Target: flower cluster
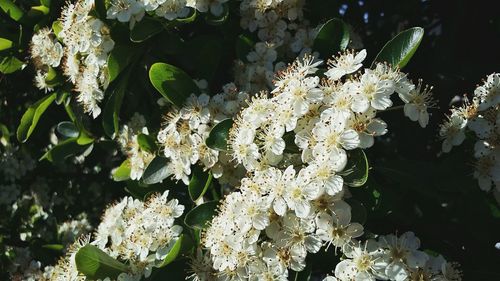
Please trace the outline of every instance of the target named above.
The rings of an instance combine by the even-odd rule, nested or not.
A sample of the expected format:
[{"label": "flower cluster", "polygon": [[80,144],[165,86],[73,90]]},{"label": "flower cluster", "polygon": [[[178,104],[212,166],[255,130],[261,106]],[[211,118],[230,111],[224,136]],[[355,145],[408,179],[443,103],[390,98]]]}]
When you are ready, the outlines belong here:
[{"label": "flower cluster", "polygon": [[187,17],[192,9],[195,9],[200,12],[208,12],[217,17],[222,15],[224,11],[224,6],[222,5],[229,0],[144,0],[112,0],[107,11],[107,19],[116,19],[121,22],[129,22],[130,28],[132,29],[136,22],[140,22],[146,13],[150,13],[168,20],[174,20],[178,18],[183,18]]},{"label": "flower cluster", "polygon": [[453,146],[459,146],[465,139],[467,130],[472,131],[476,137],[476,141],[474,147],[474,156],[476,159],[474,176],[478,181],[480,188],[485,191],[490,191],[494,185],[494,195],[500,198],[500,113],[499,109],[500,99],[500,74],[493,73],[479,86],[475,89],[472,101],[465,97],[465,103],[460,107],[452,108],[450,114],[440,128],[440,137],[443,138],[442,149],[445,152],[449,152]]},{"label": "flower cluster", "polygon": [[323,281],[334,281],[338,280],[342,281],[357,280],[393,280],[398,281],[411,280],[458,281],[462,280],[462,275],[456,263],[447,262],[441,255],[437,256],[431,256],[420,250],[420,240],[411,232],[405,232],[399,237],[392,234],[380,236],[377,240],[372,239],[365,241],[365,244],[360,242],[352,244],[344,248],[344,254],[346,258],[336,265],[335,272],[335,277],[326,277]]},{"label": "flower cluster", "polygon": [[215,178],[218,178],[221,184],[227,183],[233,186],[237,186],[243,172],[241,167],[235,168],[230,156],[226,152],[214,150],[206,145],[206,140],[209,135],[211,128],[223,120],[235,116],[249,96],[244,92],[238,91],[234,84],[230,83],[223,87],[223,92],[211,97],[206,94],[202,94],[199,96],[191,95],[187,100],[185,105],[178,110],[175,109],[169,112],[166,116],[165,126],[159,131],[157,138],[162,147],[164,156],[170,159],[168,166],[169,173],[177,180],[181,180],[187,185],[189,182],[189,176],[191,173],[191,166],[199,162],[205,170],[210,168]]},{"label": "flower cluster", "polygon": [[182,227],[174,224],[175,219],[181,216],[184,210],[184,206],[179,204],[176,199],[167,200],[168,190],[161,194],[152,195],[147,201],[143,202],[130,197],[126,197],[116,204],[109,207],[105,212],[95,234],[92,242],[89,236],[79,240],[69,250],[67,254],[51,271],[49,280],[85,280],[85,276],[78,276],[75,261],[75,253],[84,245],[91,244],[102,250],[112,257],[127,262],[131,272],[120,273],[119,280],[140,280],[142,276],[148,277],[153,267],[159,265],[167,255],[182,231]]},{"label": "flower cluster", "polygon": [[133,180],[137,180],[141,178],[144,171],[147,166],[154,158],[154,154],[141,148],[138,138],[140,134],[149,135],[149,133],[144,116],[137,113],[135,113],[129,123],[123,126],[118,137],[118,143],[120,144],[122,151],[127,157],[130,168],[130,178]]},{"label": "flower cluster", "polygon": [[236,162],[242,164],[252,175],[242,180],[239,192],[229,194],[224,200],[219,212],[204,235],[204,246],[209,250],[213,267],[217,271],[211,274],[221,280],[254,279],[258,280],[268,278],[279,280],[287,277],[288,269],[299,271],[304,270],[306,254],[318,252],[322,245],[327,244],[342,249],[352,246],[356,238],[363,234],[363,226],[351,220],[351,208],[343,199],[346,189],[343,176],[353,171],[344,171],[348,158],[347,150],[372,147],[375,136],[385,135],[387,124],[376,117],[377,111],[384,110],[392,106],[391,95],[396,92],[407,105],[416,107],[411,110],[405,110],[406,115],[418,112],[418,120],[424,118],[420,125],[426,126],[427,107],[419,106],[429,101],[427,88],[421,93],[421,86],[416,87],[403,73],[385,64],[378,63],[374,70],[364,69],[363,73],[357,73],[366,55],[364,50],[358,53],[347,52],[329,61],[324,79],[314,75],[322,63],[309,56],[298,60],[277,75],[271,97],[266,91],[252,98],[248,106],[240,112],[230,133],[229,148]]},{"label": "flower cluster", "polygon": [[61,39],[64,46],[65,54],[65,59],[63,63],[63,72],[75,86],[75,90],[79,93],[78,101],[84,105],[85,112],[91,113],[94,118],[100,114],[101,110],[98,104],[104,97],[104,90],[107,86],[109,82],[106,69],[107,65],[107,56],[114,46],[114,42],[111,38],[109,28],[100,20],[90,15],[94,5],[94,0],[80,0],[73,4],[69,3],[61,12],[61,30],[57,36]]},{"label": "flower cluster", "polygon": [[35,78],[35,84],[40,90],[51,91],[50,78],[49,78],[51,67],[59,67],[63,54],[63,48],[50,28],[42,28],[32,36],[30,52],[37,71]]},{"label": "flower cluster", "polygon": [[329,174],[342,170],[347,161],[346,150],[372,147],[374,136],[379,136],[386,133],[387,124],[376,116],[377,111],[385,110],[393,105],[391,95],[396,92],[409,109],[404,112],[413,120],[418,120],[424,127],[428,121],[427,105],[429,92],[426,88],[423,92],[408,80],[405,74],[385,64],[378,63],[374,69],[364,69],[363,73],[356,73],[361,67],[366,54],[364,50],[358,53],[347,52],[330,61],[324,78],[313,75],[322,63],[307,55],[303,60],[298,60],[277,75],[271,98],[266,92],[254,97],[249,106],[241,111],[233,128],[228,142],[236,161],[244,165],[247,170],[257,170],[270,166],[274,166],[281,161],[287,145],[285,141],[287,134],[294,134],[294,144],[300,149],[302,162],[321,167],[326,162],[332,169]]}]

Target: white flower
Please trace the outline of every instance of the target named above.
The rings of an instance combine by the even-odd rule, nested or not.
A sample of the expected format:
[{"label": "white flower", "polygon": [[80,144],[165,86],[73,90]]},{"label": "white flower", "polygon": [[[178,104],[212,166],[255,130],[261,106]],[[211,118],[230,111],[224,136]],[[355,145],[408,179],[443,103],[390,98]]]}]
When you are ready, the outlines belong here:
[{"label": "white flower", "polygon": [[319,237],[329,245],[331,244],[338,248],[342,248],[349,243],[350,243],[353,238],[357,238],[363,234],[363,226],[358,223],[351,223],[351,207],[343,201],[336,201],[331,209],[332,216],[325,212],[319,214],[316,219],[317,228],[316,232]]},{"label": "white flower", "polygon": [[500,74],[494,73],[488,76],[484,84],[476,88],[473,94],[480,99],[479,109],[482,110],[498,105],[500,102]]},{"label": "white flower", "polygon": [[464,141],[465,137],[465,128],[467,124],[467,120],[456,114],[446,117],[448,118],[440,127],[439,136],[444,139],[442,144],[442,148],[443,152],[449,152],[453,146],[458,146]]},{"label": "white flower", "polygon": [[321,90],[317,87],[319,84],[319,77],[315,76],[316,77],[309,77],[299,80],[291,80],[287,85],[281,94],[277,96],[278,101],[284,106],[293,108],[294,112],[297,116],[301,116],[307,113],[309,109],[309,104],[318,102],[322,100],[323,94]]},{"label": "white flower", "polygon": [[[380,110],[384,110],[393,105],[390,96],[395,92],[394,83],[392,80],[382,79],[373,71],[369,69],[366,69],[359,82],[357,92],[362,95],[364,99],[368,100],[369,104],[375,109]],[[360,111],[362,112],[368,110],[368,107]]]},{"label": "white flower", "polygon": [[348,126],[357,132],[359,136],[359,147],[364,149],[372,146],[374,142],[374,137],[384,135],[387,131],[387,125],[382,119],[375,118],[376,110],[369,110],[364,113],[355,114],[351,115],[351,117],[348,121]]},{"label": "white flower", "polygon": [[418,85],[414,89],[409,91],[408,94],[400,94],[401,99],[405,102],[404,109],[405,116],[407,116],[410,120],[414,121],[418,121],[421,127],[424,128],[426,127],[429,121],[429,115],[427,109],[435,105],[435,102],[432,96],[432,87],[426,86],[422,89],[422,80],[419,80]]},{"label": "white flower", "polygon": [[63,56],[63,48],[53,33],[51,29],[43,28],[33,35],[31,42],[31,50],[30,48],[32,58],[36,60],[39,59],[41,64],[53,67],[58,67]]},{"label": "white flower", "polygon": [[366,51],[364,49],[357,53],[351,52],[347,52],[333,59],[328,61],[329,69],[325,74],[328,78],[335,81],[341,79],[345,75],[350,74],[355,72],[362,67],[362,63],[366,56]]},{"label": "white flower", "polygon": [[383,259],[380,259],[381,253],[376,242],[377,241],[369,240],[364,244],[360,244],[345,248],[344,254],[348,258],[338,263],[335,269],[335,275],[339,280],[344,281],[358,280],[361,281],[374,281],[378,278],[383,279],[387,279],[384,275],[380,273],[381,269],[383,273],[384,265]]},{"label": "white flower", "polygon": [[131,22],[131,28],[133,28],[135,22],[141,20],[145,13],[144,8],[140,1],[136,0],[112,0],[107,11],[107,19],[116,19],[121,22]]},{"label": "white flower", "polygon": [[311,209],[311,205],[310,201],[315,199],[321,194],[321,190],[317,185],[309,184],[309,180],[305,174],[304,170],[301,170],[298,176],[287,185],[284,197],[288,207],[290,210],[294,210],[297,217],[302,218],[309,216]]}]

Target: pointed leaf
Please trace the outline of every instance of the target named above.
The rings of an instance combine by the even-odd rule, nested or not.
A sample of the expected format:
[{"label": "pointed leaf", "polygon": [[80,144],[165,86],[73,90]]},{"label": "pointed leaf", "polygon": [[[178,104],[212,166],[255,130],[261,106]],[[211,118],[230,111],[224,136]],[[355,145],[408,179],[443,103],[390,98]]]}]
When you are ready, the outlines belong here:
[{"label": "pointed leaf", "polygon": [[185,224],[192,228],[199,229],[203,229],[207,227],[210,221],[216,213],[218,201],[210,201],[195,207],[190,211],[186,215],[185,220]]},{"label": "pointed leaf", "polygon": [[163,30],[163,27],[161,23],[148,17],[144,17],[140,22],[136,23],[133,29],[131,30],[130,35],[130,40],[133,42],[142,42],[150,38],[159,33]]},{"label": "pointed leaf", "polygon": [[148,135],[140,133],[137,138],[138,139],[138,143],[141,149],[148,152],[153,153],[155,153],[158,148],[154,139],[154,138]]},{"label": "pointed leaf", "polygon": [[144,183],[149,184],[159,183],[160,182],[167,178],[169,175],[167,168],[168,160],[167,158],[159,156],[156,156],[149,164],[146,168],[143,174],[142,178]]},{"label": "pointed leaf", "polygon": [[111,257],[107,254],[95,246],[89,244],[79,249],[75,256],[75,260],[76,266],[79,272],[83,274],[90,279],[104,279],[107,277],[114,279],[122,272],[127,272],[128,269],[126,265],[122,263]]},{"label": "pointed leaf", "polygon": [[211,148],[217,150],[222,151],[226,151],[227,149],[227,140],[229,136],[229,132],[233,124],[233,120],[231,119],[227,119],[223,120],[213,127],[209,134],[208,138],[206,140],[206,145]]},{"label": "pointed leaf", "polygon": [[13,46],[13,42],[10,40],[4,38],[0,38],[0,51],[6,50],[11,48]]},{"label": "pointed leaf", "polygon": [[197,165],[192,168],[192,175],[188,187],[189,194],[192,200],[196,201],[205,194],[212,181],[212,176],[211,172],[205,171],[199,166]]},{"label": "pointed leaf", "polygon": [[19,22],[23,16],[24,14],[23,10],[21,9],[12,2],[14,1],[8,0],[1,0],[0,3],[0,9],[11,18],[16,21]]},{"label": "pointed leaf", "polygon": [[15,72],[19,70],[23,67],[23,62],[13,56],[7,56],[9,57],[5,57],[1,58],[0,63],[0,73],[7,74],[9,74]]},{"label": "pointed leaf", "polygon": [[318,51],[324,59],[330,57],[338,52],[346,49],[349,42],[350,37],[349,30],[347,26],[341,19],[333,18],[326,22],[320,29],[313,43],[313,50]]},{"label": "pointed leaf", "polygon": [[156,63],[151,66],[149,73],[149,77],[151,82],[157,91],[170,102],[179,107],[183,105],[186,98],[193,94],[200,95],[200,90],[191,78],[182,70],[174,66],[164,63]]},{"label": "pointed leaf", "polygon": [[45,111],[55,99],[58,94],[54,93],[46,96],[29,107],[23,115],[21,119],[20,124],[17,130],[17,139],[21,142],[27,141],[30,136],[33,132],[40,118]]},{"label": "pointed leaf", "polygon": [[375,62],[385,62],[389,63],[392,67],[396,67],[403,68],[409,61],[416,51],[423,37],[424,33],[424,29],[420,27],[414,27],[401,32],[385,44],[381,51],[377,55],[372,66],[373,67]]},{"label": "pointed leaf", "polygon": [[130,160],[128,159],[122,162],[122,163],[119,167],[114,170],[112,174],[114,181],[124,181],[130,179],[130,173],[131,169],[130,164]]}]

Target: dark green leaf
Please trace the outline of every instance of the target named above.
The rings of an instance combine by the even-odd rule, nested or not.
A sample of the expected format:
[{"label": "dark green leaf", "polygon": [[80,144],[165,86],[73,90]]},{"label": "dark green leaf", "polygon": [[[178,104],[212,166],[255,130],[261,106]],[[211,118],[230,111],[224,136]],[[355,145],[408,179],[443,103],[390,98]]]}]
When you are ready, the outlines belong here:
[{"label": "dark green leaf", "polygon": [[20,8],[13,3],[13,1],[9,0],[1,0],[0,2],[0,6],[1,10],[5,13],[11,18],[16,21],[18,21],[23,17],[24,13]]},{"label": "dark green leaf", "polygon": [[313,43],[313,50],[318,51],[322,58],[327,58],[337,53],[337,52],[345,50],[349,42],[350,36],[348,28],[346,24],[340,19],[335,18],[331,19],[324,24],[319,31]]},{"label": "dark green leaf", "polygon": [[4,74],[8,74],[12,73],[21,69],[23,65],[23,62],[13,56],[7,56],[9,57],[5,57],[1,58],[0,65],[0,72]]},{"label": "dark green leaf", "polygon": [[216,213],[218,201],[211,201],[197,206],[187,213],[185,219],[185,224],[192,228],[203,229],[207,227],[210,221]]},{"label": "dark green leaf", "polygon": [[119,167],[114,170],[112,175],[115,182],[116,181],[122,181],[130,179],[130,172],[131,170],[130,163],[129,159],[126,159]]},{"label": "dark green leaf", "polygon": [[223,10],[221,14],[221,15],[216,16],[211,13],[206,13],[205,15],[205,19],[208,24],[215,25],[220,25],[224,23],[228,18],[229,14],[229,8],[226,2],[224,5],[223,3]]},{"label": "dark green leaf", "polygon": [[130,40],[134,42],[142,42],[150,38],[159,33],[163,30],[163,27],[159,22],[148,17],[144,17],[140,22],[136,23],[130,34]]},{"label": "dark green leaf", "polygon": [[118,133],[119,129],[119,116],[124,96],[126,91],[127,91],[128,81],[130,74],[130,69],[116,81],[117,84],[112,93],[104,109],[103,114],[103,118],[102,122],[105,133],[111,138],[115,138]]},{"label": "dark green leaf", "polygon": [[222,151],[226,151],[227,149],[227,140],[229,136],[229,131],[231,128],[233,124],[233,120],[231,119],[225,119],[220,122],[212,128],[208,137],[206,140],[206,145],[211,148],[217,150]]},{"label": "dark green leaf", "polygon": [[146,168],[142,177],[144,183],[149,184],[159,183],[165,179],[169,176],[167,169],[168,159],[163,157],[157,156],[149,163],[149,164]]},{"label": "dark green leaf", "polygon": [[192,168],[192,175],[188,186],[189,194],[192,200],[195,201],[204,195],[210,185],[212,181],[212,173],[205,171],[197,165]]},{"label": "dark green leaf", "polygon": [[418,47],[423,37],[424,33],[424,29],[420,27],[414,27],[401,32],[385,44],[381,51],[377,55],[372,66],[373,67],[375,62],[386,62],[395,67],[403,68],[409,61],[414,54]]},{"label": "dark green leaf", "polygon": [[40,118],[45,111],[55,99],[58,94],[54,93],[46,96],[34,104],[29,107],[23,115],[21,119],[20,124],[17,130],[17,139],[21,142],[25,142],[30,136],[33,132]]},{"label": "dark green leaf", "polygon": [[72,122],[68,121],[63,121],[58,124],[56,128],[57,132],[66,137],[71,138],[78,137],[80,133],[80,132],[78,129]]},{"label": "dark green leaf", "polygon": [[112,51],[109,55],[107,62],[109,78],[110,82],[115,80],[118,76],[131,62],[134,54],[133,51],[134,50],[132,47],[124,45],[117,45]]},{"label": "dark green leaf", "polygon": [[192,79],[182,70],[174,66],[164,63],[156,63],[151,66],[149,73],[150,80],[157,91],[170,102],[179,107],[181,107],[186,99],[188,97],[192,94],[199,95],[200,91],[199,89]]},{"label": "dark green leaf", "polygon": [[81,145],[77,143],[78,138],[70,138],[60,142],[54,146],[41,157],[40,160],[46,159],[51,162],[57,163],[61,163],[67,158],[84,152],[92,147],[92,143],[84,145]]},{"label": "dark green leaf", "polygon": [[220,38],[213,36],[207,35],[199,36],[188,42],[186,51],[186,55],[192,63],[193,69],[195,72],[196,77],[203,78],[207,79],[209,81],[212,79],[217,71],[222,55],[223,45]]},{"label": "dark green leaf", "polygon": [[138,143],[141,149],[148,152],[153,153],[155,153],[157,149],[158,149],[156,144],[154,138],[148,135],[142,133],[138,135]]},{"label": "dark green leaf", "polygon": [[114,279],[122,272],[127,272],[127,266],[111,257],[107,254],[98,248],[89,244],[79,249],[75,256],[75,260],[76,266],[79,272],[83,274],[88,278],[93,279],[103,279],[107,277]]},{"label": "dark green leaf", "polygon": [[353,222],[357,222],[364,225],[367,219],[367,211],[365,205],[359,201],[351,198],[349,198],[345,201],[350,205],[351,209],[351,221]]},{"label": "dark green leaf", "polygon": [[361,186],[365,184],[368,178],[369,166],[368,161],[364,152],[362,149],[356,149],[348,152],[348,160],[347,164],[342,173],[344,179],[344,183],[351,187],[357,187]]}]

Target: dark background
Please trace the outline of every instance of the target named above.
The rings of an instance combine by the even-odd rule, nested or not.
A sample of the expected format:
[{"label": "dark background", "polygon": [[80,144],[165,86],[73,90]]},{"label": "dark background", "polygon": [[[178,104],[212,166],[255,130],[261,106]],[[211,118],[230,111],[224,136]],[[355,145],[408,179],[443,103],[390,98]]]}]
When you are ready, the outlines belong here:
[{"label": "dark background", "polygon": [[418,25],[425,29],[425,35],[418,50],[410,62],[403,70],[414,80],[422,78],[426,84],[434,85],[434,95],[439,101],[439,109],[433,109],[429,126],[423,129],[403,116],[403,112],[386,112],[379,116],[389,124],[389,134],[380,138],[373,148],[367,151],[371,169],[367,190],[353,190],[355,199],[357,195],[369,210],[366,227],[370,231],[381,234],[396,231],[400,234],[411,229],[422,240],[422,247],[443,254],[448,260],[461,262],[465,280],[500,280],[500,250],[495,249],[495,243],[500,242],[500,212],[492,194],[481,191],[473,177],[472,141],[467,141],[447,154],[440,153],[441,141],[438,137],[438,124],[442,121],[450,106],[450,101],[454,96],[473,93],[476,85],[489,74],[500,70],[500,17],[497,1],[423,1],[411,0],[317,1],[310,2],[329,2],[323,5],[314,5],[315,9],[307,12],[321,17],[305,17],[321,21],[332,17],[332,12],[352,25],[354,30],[359,33],[368,52],[367,61],[371,61],[386,42],[399,31]]}]

